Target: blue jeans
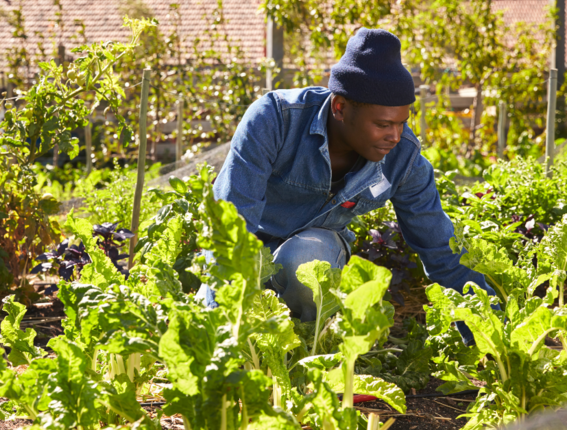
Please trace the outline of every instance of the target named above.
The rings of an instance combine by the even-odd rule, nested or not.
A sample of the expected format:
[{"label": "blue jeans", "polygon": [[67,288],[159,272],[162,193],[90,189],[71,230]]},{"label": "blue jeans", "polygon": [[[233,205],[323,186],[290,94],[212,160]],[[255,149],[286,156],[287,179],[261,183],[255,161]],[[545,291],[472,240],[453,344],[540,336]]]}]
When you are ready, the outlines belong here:
[{"label": "blue jeans", "polygon": [[[297,268],[302,264],[315,260],[326,261],[330,263],[332,267],[342,269],[350,257],[350,249],[342,237],[336,231],[320,228],[311,228],[300,232],[285,240],[275,240],[265,244],[272,252],[274,256],[274,262],[284,267],[266,283],[266,287],[275,291],[279,297],[283,299],[294,315],[304,322],[316,320],[316,307],[311,289],[303,285],[296,277]],[[206,284],[202,284],[197,294],[196,298],[202,299],[206,305],[214,308],[218,306],[214,300],[215,296],[213,291]],[[213,256],[211,251],[205,251],[206,261],[211,261]]]}]

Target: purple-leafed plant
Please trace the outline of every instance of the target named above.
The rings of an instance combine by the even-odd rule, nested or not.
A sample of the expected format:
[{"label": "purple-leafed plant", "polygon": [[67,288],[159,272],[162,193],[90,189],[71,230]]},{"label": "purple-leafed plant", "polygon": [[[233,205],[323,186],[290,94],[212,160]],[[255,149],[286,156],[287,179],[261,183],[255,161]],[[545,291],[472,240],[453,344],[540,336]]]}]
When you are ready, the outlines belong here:
[{"label": "purple-leafed plant", "polygon": [[57,274],[67,281],[78,279],[78,275],[84,265],[91,263],[91,260],[83,244],[69,246],[69,241],[65,240],[59,245],[56,250],[44,253],[37,257],[36,260],[45,261],[32,269],[31,274],[43,272],[48,272],[57,267]]},{"label": "purple-leafed plant", "polygon": [[127,239],[134,237],[134,235],[130,230],[123,228],[116,230],[118,223],[109,223],[107,222],[100,225],[94,225],[93,228],[94,232],[93,236],[98,236],[97,243],[99,246],[110,259],[119,272],[128,277],[129,271],[120,265],[119,261],[128,258],[129,254],[119,252],[119,248],[123,247]]},{"label": "purple-leafed plant", "polygon": [[[85,265],[92,262],[91,258],[85,250],[85,245],[81,242],[77,245],[69,245],[69,240],[64,240],[55,250],[44,253],[37,257],[37,260],[44,261],[32,269],[31,274],[51,272],[57,267],[57,274],[63,279],[67,281],[76,280],[80,278],[80,272]],[[119,252],[119,248],[123,247],[126,240],[134,236],[130,230],[123,228],[116,230],[118,223],[103,223],[102,225],[93,225],[93,236],[97,237],[97,244],[110,259],[118,271],[127,277],[129,276],[129,271],[118,263],[122,260],[129,257],[129,254]]]}]

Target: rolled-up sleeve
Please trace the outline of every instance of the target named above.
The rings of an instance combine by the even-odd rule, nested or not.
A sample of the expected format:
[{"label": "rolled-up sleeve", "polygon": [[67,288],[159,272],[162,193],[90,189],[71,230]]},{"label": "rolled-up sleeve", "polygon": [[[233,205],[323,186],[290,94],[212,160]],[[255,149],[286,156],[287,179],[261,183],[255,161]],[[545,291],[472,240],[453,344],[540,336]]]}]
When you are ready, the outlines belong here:
[{"label": "rolled-up sleeve", "polygon": [[454,254],[449,246],[449,242],[454,233],[453,224],[442,208],[434,177],[434,171],[430,163],[421,155],[417,155],[413,165],[407,176],[391,199],[404,238],[408,244],[420,257],[427,275],[431,281],[436,282],[446,287],[454,289],[462,293],[463,286],[469,281],[474,282],[491,294],[495,294],[493,289],[487,285],[483,275],[473,271],[459,263],[461,255]]},{"label": "rolled-up sleeve", "polygon": [[274,93],[269,93],[252,104],[243,117],[232,139],[230,151],[214,184],[214,190],[215,198],[232,202],[247,222],[247,228],[252,234],[256,232],[265,207],[267,183],[272,172],[272,168],[283,141],[283,118],[277,97]]}]

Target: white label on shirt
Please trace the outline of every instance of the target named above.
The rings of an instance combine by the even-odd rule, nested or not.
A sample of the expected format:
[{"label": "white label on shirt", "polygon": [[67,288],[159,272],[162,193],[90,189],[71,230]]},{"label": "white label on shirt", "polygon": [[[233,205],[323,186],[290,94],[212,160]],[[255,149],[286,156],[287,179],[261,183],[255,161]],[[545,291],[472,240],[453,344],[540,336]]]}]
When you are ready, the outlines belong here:
[{"label": "white label on shirt", "polygon": [[388,180],[384,177],[382,181],[379,183],[369,188],[373,197],[376,197],[383,193],[391,187],[391,185]]}]

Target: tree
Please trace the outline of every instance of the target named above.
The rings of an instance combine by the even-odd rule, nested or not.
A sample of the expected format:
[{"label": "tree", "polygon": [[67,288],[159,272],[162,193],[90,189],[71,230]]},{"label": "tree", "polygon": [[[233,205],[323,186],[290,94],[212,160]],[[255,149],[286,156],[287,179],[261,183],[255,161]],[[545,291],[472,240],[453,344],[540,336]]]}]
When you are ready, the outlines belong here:
[{"label": "tree", "polygon": [[[422,81],[435,87],[439,100],[437,115],[450,107],[444,94],[447,87],[455,89],[464,84],[475,86],[478,95],[472,105],[473,116],[469,138],[462,142],[462,153],[470,156],[475,150],[494,151],[496,136],[493,131],[494,115],[483,110],[483,106],[496,106],[499,100],[506,100],[511,124],[510,140],[515,141],[523,132],[533,133],[533,128],[541,124],[545,110],[540,105],[546,92],[544,81],[554,32],[548,24],[532,25],[521,23],[506,26],[501,12],[494,11],[491,0],[407,0],[403,1],[377,0],[370,2],[351,0],[328,2],[324,0],[308,0],[300,2],[289,0],[264,0],[260,8],[277,23],[284,26],[289,52],[293,57],[304,51],[312,60],[293,58],[289,60],[309,65],[308,70],[296,76],[296,84],[300,84],[297,78],[309,74],[314,81],[329,62],[338,60],[344,51],[348,40],[360,27],[383,28],[391,31],[401,39],[403,59],[413,70],[419,70]],[[515,146],[512,151],[525,156],[529,148]],[[308,41],[309,49],[298,49]],[[333,53],[331,59],[326,55],[331,49]]]}]

